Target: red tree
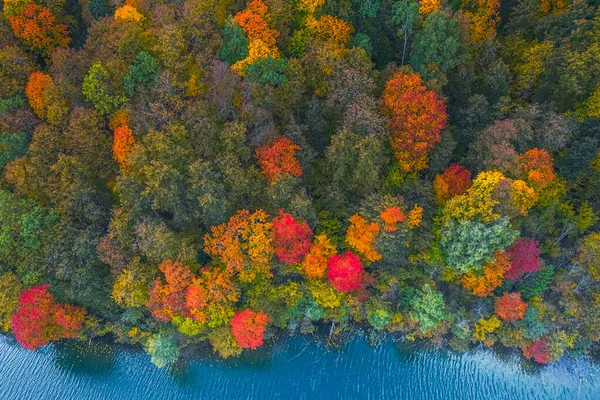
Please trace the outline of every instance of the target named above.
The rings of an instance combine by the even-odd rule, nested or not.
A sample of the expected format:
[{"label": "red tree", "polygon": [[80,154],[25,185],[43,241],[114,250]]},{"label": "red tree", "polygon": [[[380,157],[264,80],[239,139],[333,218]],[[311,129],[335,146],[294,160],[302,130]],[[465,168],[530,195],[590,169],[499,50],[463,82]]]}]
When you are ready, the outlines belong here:
[{"label": "red tree", "polygon": [[232,333],[240,347],[254,349],[261,346],[263,344],[264,332],[267,325],[270,321],[269,317],[261,311],[255,312],[250,309],[246,309],[245,311],[237,312],[231,320],[230,324],[232,328]]},{"label": "red tree", "polygon": [[149,298],[147,306],[157,320],[168,322],[177,315],[182,316],[187,316],[187,311],[185,307],[186,296],[186,292],[193,279],[193,275],[187,266],[167,260],[158,267],[164,275],[166,283],[160,278],[156,278],[153,286],[149,293]]},{"label": "red tree", "polygon": [[520,238],[509,246],[506,250],[510,260],[510,268],[505,272],[505,277],[512,280],[519,278],[527,273],[535,272],[541,268],[539,256],[542,253],[538,242],[530,238]]},{"label": "red tree", "polygon": [[342,255],[337,254],[329,258],[328,263],[328,278],[333,287],[337,290],[343,292],[348,292],[361,289],[362,278],[364,267],[359,258],[351,252],[347,252]]},{"label": "red tree", "polygon": [[524,356],[528,359],[533,359],[537,362],[541,364],[548,364],[550,361],[550,349],[547,343],[543,340],[536,340],[527,346],[523,348]]},{"label": "red tree", "polygon": [[496,298],[494,308],[496,313],[503,319],[508,322],[523,318],[528,307],[528,304],[521,300],[521,292],[512,293],[504,292],[503,296]]},{"label": "red tree", "polygon": [[278,215],[272,220],[273,244],[274,252],[280,261],[286,264],[294,264],[299,262],[310,250],[313,233],[311,229],[305,221],[297,222],[292,215],[281,210]]},{"label": "red tree", "polygon": [[303,171],[299,162],[295,156],[296,149],[300,151],[301,147],[295,144],[290,139],[282,137],[271,143],[261,147],[256,150],[256,156],[261,167],[269,182],[273,182],[279,178],[283,173],[287,173],[293,176],[301,176]]},{"label": "red tree", "polygon": [[444,103],[435,92],[427,90],[418,74],[406,74],[398,71],[387,83],[383,95],[383,111],[389,118],[388,129],[389,127],[391,145],[397,159],[399,168],[404,172],[410,173],[427,168],[428,154],[435,144],[441,140],[440,133],[447,121],[446,107]]},{"label": "red tree", "polygon": [[65,338],[74,338],[81,330],[86,313],[84,309],[67,304],[56,303],[51,293],[47,291],[48,285],[41,285],[25,290],[19,297],[19,307],[12,318],[12,329],[18,342],[25,348],[33,350],[45,345],[50,341]]},{"label": "red tree", "polygon": [[49,8],[35,4],[28,4],[19,15],[8,17],[15,36],[21,39],[35,52],[46,56],[50,56],[56,46],[67,48],[70,41],[67,25],[56,23],[56,18]]},{"label": "red tree", "polygon": [[448,168],[444,170],[443,174],[437,174],[433,183],[436,199],[439,203],[443,203],[452,198],[453,197],[463,194],[470,188],[472,183],[471,178],[471,174],[469,170],[457,164],[451,164]]}]

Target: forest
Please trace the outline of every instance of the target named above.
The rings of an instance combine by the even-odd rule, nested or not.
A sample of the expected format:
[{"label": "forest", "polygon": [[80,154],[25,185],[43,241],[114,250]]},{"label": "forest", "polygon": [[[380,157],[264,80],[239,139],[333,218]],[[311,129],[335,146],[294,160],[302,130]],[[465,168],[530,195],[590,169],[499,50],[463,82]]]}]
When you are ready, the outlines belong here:
[{"label": "forest", "polygon": [[287,335],[312,335],[335,347],[357,332],[375,345],[386,338],[462,351],[485,347],[516,354],[533,366],[596,353],[600,341],[600,2],[596,0],[94,0],[2,0],[0,22],[0,329],[31,350],[59,340],[107,340],[143,347],[159,368],[175,363],[189,349],[228,358],[276,343]]}]

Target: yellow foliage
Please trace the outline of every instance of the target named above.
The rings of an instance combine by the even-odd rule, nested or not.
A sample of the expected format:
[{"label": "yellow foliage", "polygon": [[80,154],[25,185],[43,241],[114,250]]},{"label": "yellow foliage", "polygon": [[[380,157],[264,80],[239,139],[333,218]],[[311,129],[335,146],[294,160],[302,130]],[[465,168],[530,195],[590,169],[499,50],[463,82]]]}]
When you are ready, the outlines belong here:
[{"label": "yellow foliage", "polygon": [[497,329],[500,328],[502,323],[495,315],[487,319],[480,318],[475,327],[475,331],[473,335],[476,339],[485,343],[486,345],[491,346],[494,342],[485,336],[492,333]]},{"label": "yellow foliage", "polygon": [[345,47],[350,40],[353,31],[353,27],[341,19],[328,15],[323,15],[317,19],[312,16],[308,18],[307,17],[306,26],[310,34],[314,36],[318,40],[334,45],[337,47]]},{"label": "yellow foliage", "polygon": [[343,297],[343,293],[335,290],[331,285],[324,281],[318,280],[314,280],[309,282],[308,289],[315,299],[316,303],[320,306],[327,309],[332,309],[340,306]]},{"label": "yellow foliage", "polygon": [[237,62],[231,66],[231,69],[237,72],[242,75],[245,68],[260,59],[264,59],[270,57],[275,58],[279,58],[279,52],[277,48],[272,46],[268,46],[266,43],[259,39],[249,41],[248,54],[246,58]]},{"label": "yellow foliage", "polygon": [[423,208],[415,204],[412,210],[410,211],[409,211],[406,224],[411,229],[419,226],[422,220],[422,218]]},{"label": "yellow foliage", "polygon": [[144,284],[143,280],[138,279],[130,270],[126,269],[115,279],[113,287],[112,297],[117,304],[129,307],[141,307],[147,302],[147,285]]},{"label": "yellow foliage", "polygon": [[139,22],[143,20],[144,16],[134,7],[128,4],[126,4],[116,10],[114,16],[114,20],[121,20]]}]

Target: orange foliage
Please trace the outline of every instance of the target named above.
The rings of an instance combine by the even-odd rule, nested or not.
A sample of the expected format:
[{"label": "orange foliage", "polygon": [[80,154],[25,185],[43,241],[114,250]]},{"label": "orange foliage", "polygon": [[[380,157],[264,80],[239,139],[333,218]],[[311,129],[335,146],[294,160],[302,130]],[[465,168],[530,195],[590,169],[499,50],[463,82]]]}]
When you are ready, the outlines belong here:
[{"label": "orange foliage", "polygon": [[428,154],[435,144],[441,140],[440,133],[447,121],[446,107],[444,103],[435,92],[427,90],[418,74],[406,74],[398,71],[387,83],[383,95],[383,112],[389,117],[388,128],[390,132],[391,146],[398,161],[398,165],[402,172],[409,173],[419,171],[427,167],[428,159]]},{"label": "orange foliage", "polygon": [[184,266],[180,263],[167,260],[162,263],[159,267],[164,276],[166,283],[160,278],[156,278],[153,286],[149,293],[149,299],[146,305],[157,320],[168,322],[176,316],[186,316],[185,301],[186,292],[193,279],[193,275],[187,266]]},{"label": "orange foliage", "polygon": [[26,88],[26,93],[30,106],[38,117],[42,119],[46,118],[49,93],[54,89],[55,85],[51,76],[40,72],[33,72],[29,77]]},{"label": "orange foliage", "polygon": [[35,52],[43,55],[49,57],[57,46],[66,48],[70,41],[68,34],[68,27],[64,24],[56,24],[56,18],[49,8],[35,4],[29,4],[23,9],[19,15],[9,17],[9,21],[12,27],[15,36],[21,39]]},{"label": "orange foliage", "polygon": [[496,298],[494,306],[495,312],[503,319],[508,322],[510,322],[519,319],[523,319],[528,307],[527,303],[521,300],[521,292],[511,292],[513,293],[504,292],[503,296]]},{"label": "orange foliage", "polygon": [[123,169],[127,168],[129,159],[133,150],[133,146],[135,142],[132,130],[128,126],[124,125],[117,127],[114,131],[113,152],[113,156],[115,159]]},{"label": "orange foliage", "polygon": [[381,259],[382,257],[375,249],[373,246],[379,227],[375,222],[369,223],[357,213],[348,219],[351,223],[346,232],[346,242],[369,262],[373,262]]},{"label": "orange foliage", "polygon": [[456,196],[464,194],[471,186],[472,183],[470,171],[463,167],[457,164],[452,164],[444,170],[443,174],[437,174],[434,180],[433,185],[436,197],[436,201],[441,204]]},{"label": "orange foliage", "polygon": [[420,14],[426,17],[432,13],[440,8],[441,6],[440,0],[421,0],[419,3],[419,14]]},{"label": "orange foliage", "polygon": [[264,145],[256,150],[256,156],[264,174],[269,182],[275,182],[283,173],[287,173],[293,176],[301,176],[303,171],[301,166],[295,155],[296,150],[300,150],[302,148],[295,144],[289,139],[284,136],[271,143]]},{"label": "orange foliage", "polygon": [[510,268],[509,256],[504,252],[497,251],[495,255],[495,260],[484,265],[481,273],[479,273],[472,271],[462,276],[461,281],[464,287],[472,292],[476,296],[483,297],[490,296],[494,290],[501,285],[506,271]]},{"label": "orange foliage", "polygon": [[521,179],[525,180],[529,186],[535,189],[538,193],[552,183],[556,176],[554,170],[552,157],[550,155],[546,150],[534,148],[518,156],[518,166],[521,173]]},{"label": "orange foliage", "polygon": [[325,273],[327,269],[328,259],[336,253],[336,248],[327,237],[324,233],[316,236],[307,255],[301,265],[303,271],[309,279],[316,279],[325,277]]},{"label": "orange foliage", "polygon": [[211,233],[204,236],[204,252],[218,258],[227,268],[229,272],[233,274],[238,273],[241,280],[248,282],[253,281],[258,273],[268,277],[272,276],[270,270],[270,261],[273,255],[271,223],[267,221],[268,216],[263,210],[258,210],[252,214],[246,209],[239,211],[226,223],[211,227]]},{"label": "orange foliage", "polygon": [[276,40],[279,35],[279,31],[269,28],[265,18],[269,7],[260,0],[254,0],[246,4],[246,9],[236,14],[233,18],[248,36],[250,42],[257,40],[261,41],[270,47],[276,45]]},{"label": "orange foliage", "polygon": [[214,267],[207,267],[202,270],[200,277],[194,280],[187,290],[185,306],[192,318],[198,322],[202,323],[208,321],[210,326],[216,326],[226,322],[233,314],[232,305],[238,301],[239,291],[231,281],[231,276],[229,271]]},{"label": "orange foliage", "polygon": [[384,221],[384,227],[387,232],[392,232],[397,230],[397,224],[403,222],[406,218],[406,216],[398,206],[394,206],[386,209],[380,214],[380,218]]}]

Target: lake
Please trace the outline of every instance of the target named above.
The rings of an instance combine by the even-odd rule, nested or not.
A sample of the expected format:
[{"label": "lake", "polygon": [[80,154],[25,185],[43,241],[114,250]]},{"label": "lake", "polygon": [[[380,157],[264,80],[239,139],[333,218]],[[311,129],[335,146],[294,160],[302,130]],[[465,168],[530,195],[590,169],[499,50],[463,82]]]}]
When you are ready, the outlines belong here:
[{"label": "lake", "polygon": [[162,371],[150,363],[149,357],[140,350],[98,343],[89,346],[71,342],[51,345],[34,352],[22,349],[11,337],[0,336],[0,400],[22,399],[26,400],[139,399],[309,399],[503,399],[600,399],[600,367],[585,360],[567,359],[541,369],[523,370],[516,355],[502,360],[486,349],[463,354],[428,349],[410,350],[388,341],[377,347],[370,347],[362,338],[356,338],[339,350],[329,350],[305,338],[292,338],[272,349],[255,352],[237,360],[224,362],[213,359],[192,360]]}]

